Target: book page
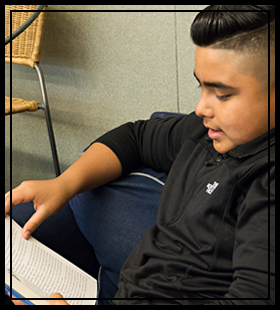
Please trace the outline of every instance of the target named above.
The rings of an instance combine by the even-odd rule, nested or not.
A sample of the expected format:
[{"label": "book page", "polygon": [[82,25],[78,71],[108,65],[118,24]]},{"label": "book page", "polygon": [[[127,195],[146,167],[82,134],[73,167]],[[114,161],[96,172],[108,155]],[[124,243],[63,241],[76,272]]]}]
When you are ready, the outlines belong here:
[{"label": "book page", "polygon": [[[20,282],[42,298],[49,299],[52,293],[58,292],[66,298],[96,298],[97,286],[96,280],[91,277],[68,261],[63,258],[49,249],[32,237],[28,241],[21,237],[22,228],[17,223],[13,221],[12,228],[12,275]],[[10,271],[10,217],[5,218],[5,270]],[[72,305],[90,304],[94,305],[96,301],[81,301],[67,300]],[[30,299],[30,296],[25,297]]]},{"label": "book page", "polygon": [[[21,299],[26,297],[24,296],[28,296],[34,298],[40,298],[40,296],[38,296],[32,291],[15,278],[13,276],[12,282],[13,286],[12,293],[13,297]],[[30,298],[29,300],[23,300],[23,302],[27,305],[50,305],[50,304],[49,300],[34,300]],[[9,296],[10,296],[10,275],[6,270],[5,275],[5,294]]]}]

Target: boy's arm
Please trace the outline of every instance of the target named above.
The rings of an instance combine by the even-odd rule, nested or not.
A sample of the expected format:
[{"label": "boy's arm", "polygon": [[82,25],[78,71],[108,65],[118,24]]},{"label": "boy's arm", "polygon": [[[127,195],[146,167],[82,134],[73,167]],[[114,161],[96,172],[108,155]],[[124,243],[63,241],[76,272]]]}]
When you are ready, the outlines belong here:
[{"label": "boy's arm", "polygon": [[22,232],[22,236],[27,240],[43,221],[60,210],[68,201],[78,194],[103,185],[118,178],[122,175],[122,169],[121,164],[114,152],[104,145],[100,143],[94,143],[77,161],[60,176],[55,179],[43,181],[28,181],[23,183],[12,191],[12,200],[10,206],[10,192],[5,195],[5,218],[11,207],[21,203],[30,202],[34,202],[34,208],[36,212],[25,225]]},{"label": "boy's arm", "polygon": [[65,189],[68,193],[68,196],[72,198],[76,195],[90,190],[101,186],[119,178],[122,174],[122,167],[120,161],[112,150],[103,144],[99,143],[93,143],[90,147],[74,164],[59,177],[60,181],[63,185]]},{"label": "boy's arm", "polygon": [[[113,130],[100,138],[67,170],[58,178],[46,181],[32,181],[24,182],[18,187],[12,191],[12,206],[22,203],[33,202],[36,213],[30,219],[23,228],[22,235],[26,240],[34,232],[43,221],[60,210],[64,205],[76,195],[80,193],[85,192],[110,182],[128,173],[141,166],[149,167],[157,171],[163,171],[168,172],[186,136],[200,126],[196,126],[202,121],[194,114],[187,118],[183,117],[163,120],[159,119],[155,119],[148,121],[139,121],[135,123],[128,123]],[[5,195],[5,217],[10,208],[10,192]]]}]

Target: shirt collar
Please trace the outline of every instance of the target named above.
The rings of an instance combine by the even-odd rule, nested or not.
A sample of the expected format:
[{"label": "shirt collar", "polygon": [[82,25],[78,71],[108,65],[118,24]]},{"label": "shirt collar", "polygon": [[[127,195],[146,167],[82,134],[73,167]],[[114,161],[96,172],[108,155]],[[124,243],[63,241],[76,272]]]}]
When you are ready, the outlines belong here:
[{"label": "shirt collar", "polygon": [[257,138],[245,144],[238,146],[229,152],[229,155],[236,158],[241,158],[254,155],[268,148],[268,144],[269,145],[271,146],[275,144],[275,128]]}]

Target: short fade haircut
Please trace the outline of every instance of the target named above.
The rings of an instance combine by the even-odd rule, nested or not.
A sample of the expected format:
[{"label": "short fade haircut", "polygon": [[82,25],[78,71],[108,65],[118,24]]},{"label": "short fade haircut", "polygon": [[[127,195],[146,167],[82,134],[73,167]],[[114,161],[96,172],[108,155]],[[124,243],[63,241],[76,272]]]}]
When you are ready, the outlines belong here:
[{"label": "short fade haircut", "polygon": [[210,47],[214,49],[223,49],[239,51],[250,55],[255,62],[257,59],[261,60],[264,66],[263,68],[257,68],[259,79],[265,87],[268,74],[264,73],[268,67],[268,49],[270,43],[270,71],[271,85],[275,84],[275,5],[211,5],[197,15],[191,27],[191,37],[194,43],[200,47]]},{"label": "short fade haircut", "polygon": [[268,26],[270,23],[270,36],[271,42],[275,42],[275,5],[211,5],[199,14],[196,17],[191,27],[191,36],[194,43],[199,46],[204,47],[211,46],[214,48],[228,49],[243,50],[247,48],[258,49],[263,46],[265,47],[264,42],[268,43]]}]

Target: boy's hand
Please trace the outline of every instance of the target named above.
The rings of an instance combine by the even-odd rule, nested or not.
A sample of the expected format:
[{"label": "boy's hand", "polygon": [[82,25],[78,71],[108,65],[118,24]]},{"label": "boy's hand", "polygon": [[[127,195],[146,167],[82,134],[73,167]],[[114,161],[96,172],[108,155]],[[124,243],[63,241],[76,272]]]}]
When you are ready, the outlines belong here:
[{"label": "boy's hand", "polygon": [[68,196],[65,191],[62,184],[60,183],[59,179],[52,179],[54,180],[40,181],[31,181],[23,182],[19,187],[15,188],[12,192],[12,205],[10,205],[10,191],[5,196],[5,218],[10,210],[10,208],[20,203],[33,202],[36,213],[29,219],[23,228],[22,233],[23,238],[28,239],[33,232],[39,227],[41,223],[49,217],[57,212],[69,201]]},{"label": "boy's hand", "polygon": [[51,295],[50,305],[69,305],[66,301],[62,300],[53,300],[51,299],[59,298],[63,298],[63,296],[62,295],[58,293],[53,293],[55,294]]},{"label": "boy's hand", "polygon": [[122,173],[122,166],[118,158],[112,150],[106,146],[100,143],[94,143],[78,160],[61,175],[55,179],[44,181],[30,181],[24,182],[18,187],[12,191],[12,202],[10,207],[10,193],[5,194],[5,218],[11,207],[21,203],[34,202],[34,208],[36,212],[25,225],[22,232],[22,236],[27,240],[43,221],[60,210],[64,205],[76,195],[108,183],[121,177]]}]

